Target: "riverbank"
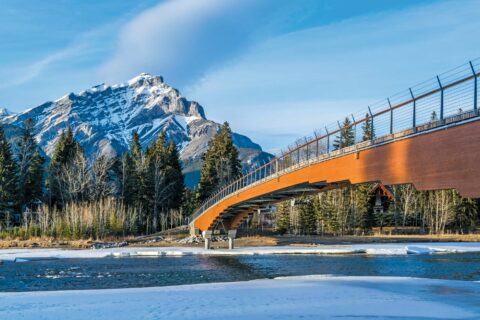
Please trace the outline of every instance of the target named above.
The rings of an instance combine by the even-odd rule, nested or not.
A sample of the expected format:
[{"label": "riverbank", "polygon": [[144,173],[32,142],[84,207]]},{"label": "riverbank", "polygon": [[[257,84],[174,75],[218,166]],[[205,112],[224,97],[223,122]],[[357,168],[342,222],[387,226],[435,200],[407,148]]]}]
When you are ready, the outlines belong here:
[{"label": "riverbank", "polygon": [[[305,246],[325,244],[335,245],[336,244],[356,244],[379,243],[402,243],[425,242],[480,242],[480,234],[471,234],[459,235],[445,234],[443,235],[380,235],[358,236],[309,236],[287,235],[251,236],[244,236],[236,239],[236,246],[241,247],[272,246]],[[126,242],[126,245],[134,247],[202,247],[203,243],[182,243],[182,240],[188,237],[188,232],[170,234],[166,232],[158,235],[145,236],[141,237],[111,238],[105,239],[101,241],[89,239],[79,240],[58,239],[50,238],[34,238],[26,240],[18,239],[12,239],[0,240],[0,248],[61,248],[82,249],[91,248],[97,244],[102,243],[117,243]],[[217,241],[212,243],[214,248],[228,248],[228,241]]]},{"label": "riverbank", "polygon": [[475,242],[455,243],[388,243],[380,244],[376,243],[364,244],[324,245],[296,246],[241,247],[233,250],[223,249],[215,249],[209,250],[199,247],[120,247],[96,249],[47,249],[43,248],[23,249],[0,249],[0,261],[9,261],[22,262],[42,260],[70,258],[98,258],[113,257],[117,258],[138,257],[186,256],[192,255],[223,256],[293,254],[312,254],[316,255],[345,254],[388,255],[426,254],[445,253],[463,253],[480,252],[480,243]]},{"label": "riverbank", "polygon": [[351,277],[301,276],[239,282],[201,284],[164,287],[122,289],[5,293],[0,293],[0,318],[5,319],[58,319],[68,314],[69,319],[213,319],[286,319],[299,318],[308,319],[331,318],[354,319],[387,318],[462,319],[480,319],[480,284],[475,282],[397,277]]}]

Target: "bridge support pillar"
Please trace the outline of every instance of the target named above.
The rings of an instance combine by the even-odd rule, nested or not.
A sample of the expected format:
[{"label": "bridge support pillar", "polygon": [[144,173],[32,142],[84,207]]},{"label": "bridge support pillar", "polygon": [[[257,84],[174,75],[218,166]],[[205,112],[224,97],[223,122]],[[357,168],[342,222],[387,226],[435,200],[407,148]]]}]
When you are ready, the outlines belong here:
[{"label": "bridge support pillar", "polygon": [[236,229],[234,230],[228,230],[228,236],[229,246],[229,250],[233,250],[234,248],[234,243],[236,236],[237,231]]},{"label": "bridge support pillar", "polygon": [[211,242],[212,232],[211,230],[206,230],[202,232],[202,237],[204,238],[205,242],[205,248],[206,250],[210,249]]}]

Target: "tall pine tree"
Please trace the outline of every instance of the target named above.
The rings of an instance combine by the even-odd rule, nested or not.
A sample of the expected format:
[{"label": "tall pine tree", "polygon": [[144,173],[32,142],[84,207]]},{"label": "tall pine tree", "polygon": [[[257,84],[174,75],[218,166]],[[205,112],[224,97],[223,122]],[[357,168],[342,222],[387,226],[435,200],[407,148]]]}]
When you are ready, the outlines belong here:
[{"label": "tall pine tree", "polygon": [[290,202],[288,201],[284,201],[277,205],[276,218],[276,231],[280,233],[280,234],[284,234],[288,232],[290,229]]},{"label": "tall pine tree", "polygon": [[336,138],[333,144],[334,149],[336,150],[344,148],[355,144],[355,136],[353,130],[352,124],[349,118],[347,117],[346,117],[343,123],[339,134]]},{"label": "tall pine tree", "polygon": [[317,216],[313,202],[310,197],[303,198],[303,202],[300,206],[299,211],[299,226],[302,233],[308,235],[315,234],[317,229],[316,222],[316,216]]},{"label": "tall pine tree", "polygon": [[18,204],[17,173],[17,167],[13,157],[11,147],[6,137],[2,126],[0,124],[0,214],[9,224],[15,212]]},{"label": "tall pine tree", "polygon": [[46,159],[41,155],[35,140],[33,130],[34,124],[32,119],[26,119],[24,130],[17,145],[18,171],[18,183],[19,191],[18,195],[21,212],[28,208],[32,209],[33,205],[42,200],[43,196],[44,164]]},{"label": "tall pine tree", "polygon": [[133,190],[135,192],[130,196],[133,198],[133,202],[136,207],[141,208],[148,207],[148,181],[149,178],[148,173],[148,164],[145,160],[145,155],[142,149],[139,136],[137,132],[133,132],[132,141],[130,147],[130,155],[132,162],[134,171],[132,175],[130,176],[131,182],[135,187]]},{"label": "tall pine tree", "polygon": [[182,171],[182,167],[180,161],[178,150],[175,142],[171,141],[168,146],[166,152],[166,160],[167,180],[167,184],[171,189],[170,194],[168,198],[168,209],[178,209],[181,207],[182,203],[185,185],[184,182],[184,177]]},{"label": "tall pine tree", "polygon": [[362,140],[365,141],[369,141],[374,139],[375,138],[375,134],[373,124],[373,120],[367,112],[365,119],[366,119],[362,127],[363,133]]},{"label": "tall pine tree", "polygon": [[225,122],[217,134],[212,139],[206,152],[203,157],[203,163],[199,185],[199,200],[202,201],[209,197],[215,190],[241,175],[241,164],[238,155],[238,151],[233,143],[232,136],[232,132],[228,123]]},{"label": "tall pine tree", "polygon": [[49,193],[49,201],[51,205],[63,205],[65,199],[62,188],[62,179],[61,174],[63,169],[67,166],[72,163],[76,156],[77,152],[81,152],[81,148],[75,140],[70,125],[65,132],[62,132],[56,145],[48,170],[47,184]]},{"label": "tall pine tree", "polygon": [[119,185],[120,192],[120,196],[124,204],[128,206],[133,206],[137,194],[136,189],[138,186],[136,179],[136,175],[134,163],[132,158],[128,152],[124,154],[122,161],[118,161],[118,174],[120,178]]}]

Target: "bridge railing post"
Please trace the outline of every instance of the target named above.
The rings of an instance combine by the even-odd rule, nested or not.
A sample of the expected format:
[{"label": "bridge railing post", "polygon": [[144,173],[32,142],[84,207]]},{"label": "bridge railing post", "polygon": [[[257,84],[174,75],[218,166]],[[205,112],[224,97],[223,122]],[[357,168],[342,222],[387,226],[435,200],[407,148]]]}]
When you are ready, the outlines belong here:
[{"label": "bridge railing post", "polygon": [[413,115],[412,119],[413,123],[413,131],[415,134],[416,130],[416,100],[411,88],[409,88],[410,93],[412,98],[413,104]]},{"label": "bridge railing post", "polygon": [[306,147],[306,158],[305,156],[307,162],[309,159],[309,143],[305,137],[306,144],[305,149]]},{"label": "bridge railing post", "polygon": [[368,106],[368,110],[370,115],[371,121],[371,139],[373,142],[374,138],[374,117],[372,112],[370,106]]},{"label": "bridge railing post", "polygon": [[389,98],[387,98],[388,103],[390,110],[390,134],[393,134],[393,111],[391,103]]},{"label": "bridge railing post", "polygon": [[327,154],[330,153],[330,135],[328,130],[326,126],[325,128],[327,135]]},{"label": "bridge railing post", "polygon": [[471,61],[469,61],[470,66],[474,76],[474,102],[473,107],[475,115],[478,115],[478,107],[477,102],[478,104],[477,97],[477,75],[474,67]]},{"label": "bridge railing post", "polygon": [[440,119],[441,123],[443,123],[444,117],[444,89],[440,80],[439,76],[437,76],[437,80],[439,85],[441,94],[440,109]]},{"label": "bridge railing post", "polygon": [[351,116],[351,117],[353,121],[354,127],[354,144],[358,143],[357,142],[357,127],[355,119],[352,113]]}]

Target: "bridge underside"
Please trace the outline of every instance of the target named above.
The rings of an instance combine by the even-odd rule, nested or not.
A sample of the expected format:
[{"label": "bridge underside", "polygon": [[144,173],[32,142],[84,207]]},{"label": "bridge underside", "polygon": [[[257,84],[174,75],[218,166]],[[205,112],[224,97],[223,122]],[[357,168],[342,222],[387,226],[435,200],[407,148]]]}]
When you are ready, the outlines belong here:
[{"label": "bridge underside", "polygon": [[350,184],[357,184],[371,182],[381,182],[387,185],[412,183],[417,190],[430,190],[457,189],[463,197],[480,198],[480,120],[466,123],[449,127],[444,127],[438,130],[393,141],[319,162],[313,162],[253,185],[227,197],[206,211],[192,223],[192,227],[202,231],[214,229],[219,223],[225,230],[236,229],[252,212],[261,207],[287,199],[341,187]]}]

